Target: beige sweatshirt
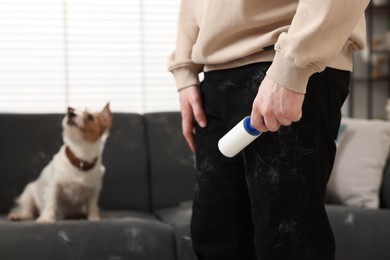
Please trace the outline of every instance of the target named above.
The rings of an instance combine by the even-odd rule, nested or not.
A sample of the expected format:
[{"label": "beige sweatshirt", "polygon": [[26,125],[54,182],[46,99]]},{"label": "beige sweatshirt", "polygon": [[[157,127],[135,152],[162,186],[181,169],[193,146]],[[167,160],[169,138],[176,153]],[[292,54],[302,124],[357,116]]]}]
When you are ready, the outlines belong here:
[{"label": "beige sweatshirt", "polygon": [[[175,50],[170,57],[168,63],[168,70],[172,72],[179,90],[188,86],[199,84],[199,72],[236,67],[252,63],[264,61],[274,61],[266,74],[282,86],[299,93],[305,93],[308,79],[314,73],[323,71],[326,67],[330,67],[343,70],[352,70],[352,51],[363,49],[365,42],[365,25],[364,12],[370,0],[216,0],[181,0],[178,23],[177,41]],[[274,45],[274,50],[265,48]]]}]

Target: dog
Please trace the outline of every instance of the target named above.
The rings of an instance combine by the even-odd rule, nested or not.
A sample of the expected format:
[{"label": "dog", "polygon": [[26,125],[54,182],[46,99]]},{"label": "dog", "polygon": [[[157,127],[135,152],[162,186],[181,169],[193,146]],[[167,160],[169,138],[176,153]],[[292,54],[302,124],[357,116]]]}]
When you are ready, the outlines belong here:
[{"label": "dog", "polygon": [[109,107],[109,102],[101,112],[96,112],[92,113],[87,110],[81,111],[69,107],[67,113],[62,121],[63,135],[63,144],[59,151],[42,171],[37,179],[27,185],[22,193],[16,200],[16,207],[8,214],[8,219],[13,221],[30,220],[35,219],[40,223],[49,223],[62,219],[85,218],[89,220],[99,220],[99,216],[98,200],[102,184],[105,169],[102,163],[102,155],[106,138],[112,125],[112,114]]}]

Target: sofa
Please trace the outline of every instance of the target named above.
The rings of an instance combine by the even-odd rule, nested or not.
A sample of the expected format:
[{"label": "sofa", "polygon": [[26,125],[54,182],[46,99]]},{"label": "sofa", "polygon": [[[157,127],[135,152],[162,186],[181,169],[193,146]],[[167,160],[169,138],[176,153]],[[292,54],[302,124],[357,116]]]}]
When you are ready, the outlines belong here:
[{"label": "sofa", "polygon": [[[75,220],[61,220],[51,224],[39,224],[33,221],[15,222],[8,221],[6,216],[14,204],[14,200],[21,192],[27,183],[35,179],[62,144],[61,127],[62,114],[0,114],[0,259],[5,260],[123,260],[195,260],[191,245],[189,226],[191,214],[191,200],[195,182],[194,156],[188,148],[181,133],[181,118],[179,112],[158,112],[145,114],[129,113],[114,113],[113,125],[104,150],[103,161],[106,168],[99,204],[101,211],[101,221]],[[337,260],[390,260],[390,248],[387,244],[390,234],[390,164],[384,167],[380,191],[380,207],[373,209],[333,203],[330,198],[326,207],[336,238]]]}]

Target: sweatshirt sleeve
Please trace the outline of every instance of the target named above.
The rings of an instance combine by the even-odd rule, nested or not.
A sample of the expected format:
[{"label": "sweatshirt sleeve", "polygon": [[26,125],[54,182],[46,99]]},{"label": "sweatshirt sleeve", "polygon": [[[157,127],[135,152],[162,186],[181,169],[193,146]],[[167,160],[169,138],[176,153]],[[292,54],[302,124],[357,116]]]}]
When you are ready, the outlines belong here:
[{"label": "sweatshirt sleeve", "polygon": [[203,65],[196,64],[192,61],[191,57],[193,45],[195,44],[198,35],[199,29],[194,16],[193,0],[181,0],[179,14],[176,47],[175,51],[171,54],[168,60],[168,69],[174,76],[176,83],[177,90],[193,85],[199,85],[199,74],[203,69]]},{"label": "sweatshirt sleeve", "polygon": [[275,46],[276,54],[273,62],[267,73],[269,77],[282,86],[295,92],[301,93],[305,93],[309,77],[314,73],[323,71],[327,65],[339,54],[345,45],[349,43],[349,38],[360,19],[364,16],[364,12],[370,0],[300,0],[295,14],[290,27],[287,32],[280,35]]}]

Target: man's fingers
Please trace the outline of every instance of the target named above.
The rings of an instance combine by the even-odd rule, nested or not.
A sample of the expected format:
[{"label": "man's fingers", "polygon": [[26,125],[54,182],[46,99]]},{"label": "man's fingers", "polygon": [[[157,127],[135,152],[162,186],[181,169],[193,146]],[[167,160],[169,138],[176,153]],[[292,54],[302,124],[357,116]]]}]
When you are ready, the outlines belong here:
[{"label": "man's fingers", "polygon": [[189,99],[189,101],[191,108],[191,114],[192,112],[195,119],[199,126],[204,127],[207,125],[206,117],[204,111],[202,107],[202,103],[200,93],[197,93],[197,95],[191,95]]},{"label": "man's fingers", "polygon": [[192,104],[192,107],[194,115],[196,121],[199,125],[199,126],[203,128],[206,127],[207,123],[205,114],[202,107],[201,106],[199,102],[196,102]]},{"label": "man's fingers", "polygon": [[182,128],[183,134],[191,150],[195,151],[196,147],[195,136],[195,127],[194,122],[196,121],[201,127],[205,127],[207,123],[205,114],[202,108],[202,100],[200,91],[197,86],[191,86],[184,89],[180,90],[179,94],[180,96],[181,112],[182,118]]},{"label": "man's fingers", "polygon": [[252,112],[251,117],[251,122],[250,122],[253,127],[258,130],[264,133],[268,131],[268,129],[265,124],[264,121],[263,117],[262,115],[258,113]]},{"label": "man's fingers", "polygon": [[269,118],[265,117],[264,119],[264,123],[266,127],[269,131],[273,132],[277,131],[280,127],[281,125],[276,118],[271,117]]},{"label": "man's fingers", "polygon": [[290,119],[292,122],[297,122],[301,119],[302,115],[302,110],[300,110],[292,116],[291,115]]},{"label": "man's fingers", "polygon": [[195,151],[195,143],[194,132],[193,119],[190,113],[182,113],[182,131],[187,143],[192,151]]},{"label": "man's fingers", "polygon": [[283,117],[278,118],[276,119],[280,124],[284,126],[288,126],[292,124],[292,120],[287,119]]}]

